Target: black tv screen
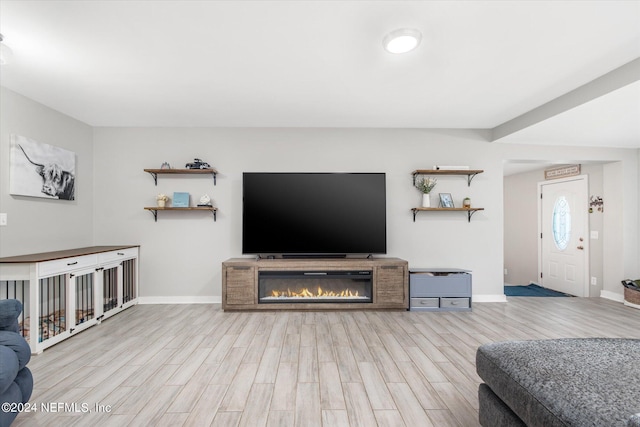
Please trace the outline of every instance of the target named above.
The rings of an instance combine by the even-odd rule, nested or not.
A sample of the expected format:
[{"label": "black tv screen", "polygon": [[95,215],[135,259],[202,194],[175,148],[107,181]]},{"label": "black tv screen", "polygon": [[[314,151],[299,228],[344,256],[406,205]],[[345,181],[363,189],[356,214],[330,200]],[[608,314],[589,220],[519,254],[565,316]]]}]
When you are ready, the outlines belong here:
[{"label": "black tv screen", "polygon": [[242,253],[249,254],[318,255],[379,254],[386,253],[386,186],[384,173],[243,173],[243,212]]}]

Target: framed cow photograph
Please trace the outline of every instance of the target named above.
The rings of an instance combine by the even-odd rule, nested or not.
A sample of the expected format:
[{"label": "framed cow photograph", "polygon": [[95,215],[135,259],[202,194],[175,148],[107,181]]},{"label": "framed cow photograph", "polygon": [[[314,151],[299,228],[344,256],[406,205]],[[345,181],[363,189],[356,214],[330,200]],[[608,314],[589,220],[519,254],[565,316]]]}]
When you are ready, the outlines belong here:
[{"label": "framed cow photograph", "polygon": [[10,194],[14,195],[66,200],[75,200],[76,153],[68,150],[43,143],[18,135],[11,135],[10,165]]}]

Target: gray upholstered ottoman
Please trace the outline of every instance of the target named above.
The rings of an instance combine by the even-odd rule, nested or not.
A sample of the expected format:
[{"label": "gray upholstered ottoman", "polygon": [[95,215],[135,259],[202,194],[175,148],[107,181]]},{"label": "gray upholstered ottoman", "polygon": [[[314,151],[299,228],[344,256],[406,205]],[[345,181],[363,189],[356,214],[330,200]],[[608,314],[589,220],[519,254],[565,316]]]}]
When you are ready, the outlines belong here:
[{"label": "gray upholstered ottoman", "polygon": [[637,425],[640,408],[640,340],[629,339],[585,338],[502,342],[486,344],[478,348],[476,356],[477,372],[484,382],[479,388],[479,422],[485,427],[526,426],[552,427],[557,426],[596,427]]}]

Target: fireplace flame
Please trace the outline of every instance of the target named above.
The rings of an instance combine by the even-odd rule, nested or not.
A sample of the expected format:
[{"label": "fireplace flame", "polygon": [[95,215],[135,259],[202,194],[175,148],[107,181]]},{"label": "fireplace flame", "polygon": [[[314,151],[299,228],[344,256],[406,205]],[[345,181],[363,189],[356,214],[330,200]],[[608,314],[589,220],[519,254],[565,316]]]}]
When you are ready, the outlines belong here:
[{"label": "fireplace flame", "polygon": [[272,297],[289,297],[293,298],[302,297],[302,298],[307,297],[359,297],[359,292],[348,289],[341,290],[340,292],[336,291],[325,291],[319,286],[316,293],[306,288],[303,288],[298,291],[293,291],[289,288],[285,291],[272,290]]}]

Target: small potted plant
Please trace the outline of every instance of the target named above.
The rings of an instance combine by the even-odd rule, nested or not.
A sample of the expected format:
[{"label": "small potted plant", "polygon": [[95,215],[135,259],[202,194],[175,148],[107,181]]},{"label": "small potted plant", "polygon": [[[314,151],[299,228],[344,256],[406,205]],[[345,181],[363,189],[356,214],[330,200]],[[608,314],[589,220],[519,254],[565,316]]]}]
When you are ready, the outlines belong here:
[{"label": "small potted plant", "polygon": [[422,203],[422,207],[430,207],[430,198],[429,194],[433,189],[437,183],[437,179],[426,177],[421,177],[416,180],[415,186],[418,190],[422,192],[423,196]]},{"label": "small potted plant", "polygon": [[471,201],[469,197],[465,197],[463,200],[463,207],[466,208],[470,208],[471,206]]},{"label": "small potted plant", "polygon": [[167,200],[169,199],[167,195],[160,193],[162,194],[158,194],[156,198],[158,207],[164,208]]}]

